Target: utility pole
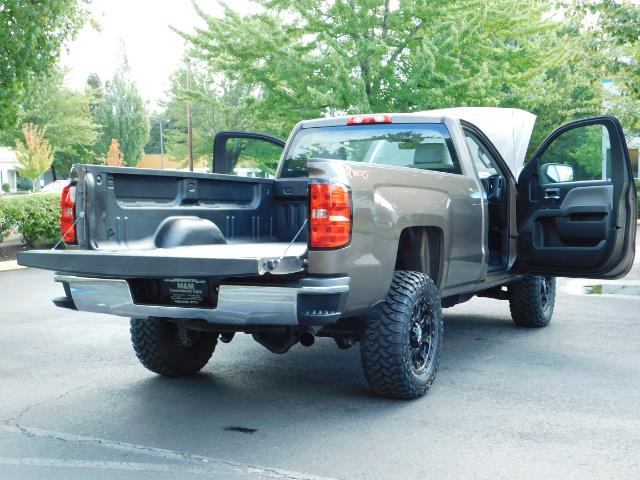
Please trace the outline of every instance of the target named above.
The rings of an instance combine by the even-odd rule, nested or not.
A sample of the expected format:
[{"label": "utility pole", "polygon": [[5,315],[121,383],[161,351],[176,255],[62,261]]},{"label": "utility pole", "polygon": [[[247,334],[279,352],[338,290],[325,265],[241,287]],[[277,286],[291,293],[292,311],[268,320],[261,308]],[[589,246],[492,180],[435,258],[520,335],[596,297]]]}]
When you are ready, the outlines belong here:
[{"label": "utility pole", "polygon": [[[187,103],[188,127],[188,143],[189,165],[189,170],[193,172],[193,149],[192,126],[192,104],[190,100]],[[187,90],[190,91],[191,89],[191,62],[189,58],[187,61]]]},{"label": "utility pole", "polygon": [[160,165],[161,169],[164,169],[163,154],[164,154],[163,137],[163,120],[156,120],[155,123],[159,124],[160,136]]}]

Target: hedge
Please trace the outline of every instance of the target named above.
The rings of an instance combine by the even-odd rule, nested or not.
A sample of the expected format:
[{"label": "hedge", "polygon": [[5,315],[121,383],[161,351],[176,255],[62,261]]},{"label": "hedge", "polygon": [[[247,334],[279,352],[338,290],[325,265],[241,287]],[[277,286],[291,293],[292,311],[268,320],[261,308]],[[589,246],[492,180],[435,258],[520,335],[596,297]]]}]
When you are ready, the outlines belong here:
[{"label": "hedge", "polygon": [[0,241],[4,240],[9,232],[13,230],[21,234],[24,243],[30,246],[41,245],[54,245],[60,237],[60,194],[36,194],[32,195],[13,196],[0,199]]}]

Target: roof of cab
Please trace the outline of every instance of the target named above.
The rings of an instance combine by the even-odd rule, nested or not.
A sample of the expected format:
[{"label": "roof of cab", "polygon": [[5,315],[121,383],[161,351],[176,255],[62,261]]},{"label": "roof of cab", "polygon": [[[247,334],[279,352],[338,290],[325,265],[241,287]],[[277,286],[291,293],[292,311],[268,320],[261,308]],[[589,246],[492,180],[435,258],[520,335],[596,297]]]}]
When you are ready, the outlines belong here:
[{"label": "roof of cab", "polygon": [[[536,118],[533,114],[520,109],[489,107],[456,107],[409,113],[391,113],[392,123],[444,123],[447,118],[457,121],[466,121],[478,127],[490,140],[500,153],[515,176],[517,176],[523,165]],[[300,128],[339,126],[345,126],[351,115],[301,121]]]}]

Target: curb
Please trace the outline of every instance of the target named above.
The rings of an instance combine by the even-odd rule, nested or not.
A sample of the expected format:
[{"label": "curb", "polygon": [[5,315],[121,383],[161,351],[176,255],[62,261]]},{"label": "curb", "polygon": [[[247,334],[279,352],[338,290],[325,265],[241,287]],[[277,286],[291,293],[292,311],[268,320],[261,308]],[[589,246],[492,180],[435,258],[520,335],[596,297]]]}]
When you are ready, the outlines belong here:
[{"label": "curb", "polygon": [[18,265],[16,260],[11,260],[13,261],[8,261],[0,262],[0,272],[24,269],[28,267]]}]

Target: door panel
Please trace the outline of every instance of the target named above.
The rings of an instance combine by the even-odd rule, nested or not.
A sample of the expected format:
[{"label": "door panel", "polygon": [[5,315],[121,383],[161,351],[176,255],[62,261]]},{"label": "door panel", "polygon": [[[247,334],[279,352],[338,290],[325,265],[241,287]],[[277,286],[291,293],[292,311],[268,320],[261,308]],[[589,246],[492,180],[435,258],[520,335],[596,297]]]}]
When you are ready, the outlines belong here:
[{"label": "door panel", "polygon": [[518,219],[518,269],[525,273],[594,278],[617,278],[627,273],[633,263],[635,242],[636,200],[628,153],[620,124],[614,117],[598,117],[570,123],[555,131],[534,154],[521,174],[518,183],[517,215]]}]

